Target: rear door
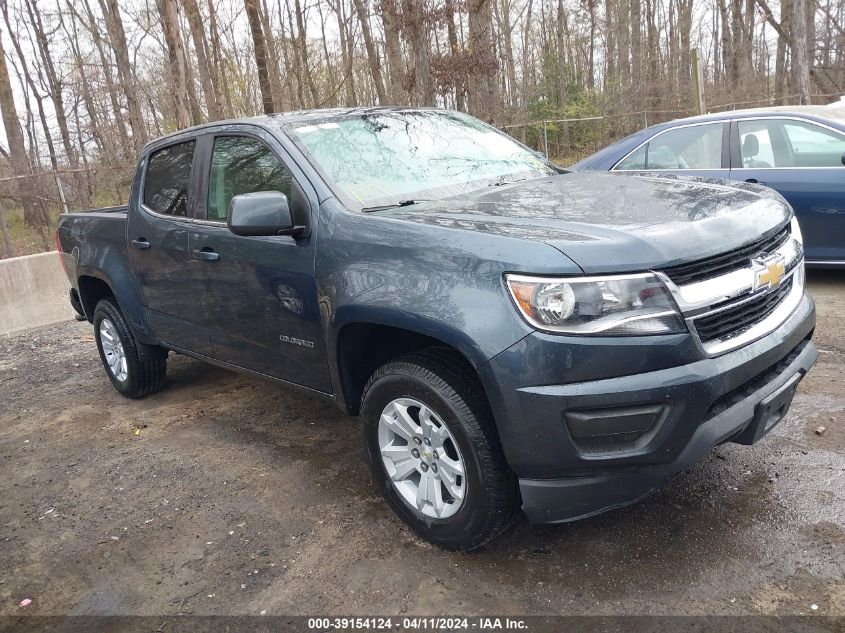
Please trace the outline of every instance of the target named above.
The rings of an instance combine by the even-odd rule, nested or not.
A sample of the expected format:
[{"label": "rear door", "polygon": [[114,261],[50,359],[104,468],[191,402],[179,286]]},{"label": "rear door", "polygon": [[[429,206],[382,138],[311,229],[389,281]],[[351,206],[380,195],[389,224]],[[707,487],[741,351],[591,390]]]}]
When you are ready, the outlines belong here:
[{"label": "rear door", "polygon": [[705,123],[688,124],[666,129],[654,135],[623,158],[611,169],[615,171],[638,172],[662,172],[680,175],[728,179],[730,162],[728,142],[729,136],[729,124],[725,122],[703,122]]},{"label": "rear door", "polygon": [[192,322],[196,309],[196,291],[186,273],[189,260],[189,229],[196,203],[192,182],[194,177],[194,165],[197,161],[196,140],[192,139],[156,149],[149,154],[141,167],[143,172],[134,203],[130,205],[128,217],[128,247],[132,267],[149,312],[149,320],[155,335],[166,343],[200,353],[208,352],[208,341],[206,333]]},{"label": "rear door", "polygon": [[733,180],[760,183],[776,189],[793,207],[804,237],[807,261],[845,263],[845,166],[841,163],[845,151],[845,133],[813,121],[787,117],[762,117],[750,119],[737,119],[732,124],[732,163],[731,176]]},{"label": "rear door", "polygon": [[234,195],[259,191],[280,191],[287,196],[295,223],[313,227],[311,215],[318,205],[315,192],[275,138],[261,130],[250,128],[234,133],[228,127],[226,132],[203,137],[203,154],[209,156],[204,165],[198,214],[189,238],[194,267],[203,287],[200,323],[210,331],[213,358],[321,391],[330,392],[331,388],[315,284],[315,238],[313,234],[298,239],[288,236],[252,237],[236,236],[226,226],[228,206]]}]

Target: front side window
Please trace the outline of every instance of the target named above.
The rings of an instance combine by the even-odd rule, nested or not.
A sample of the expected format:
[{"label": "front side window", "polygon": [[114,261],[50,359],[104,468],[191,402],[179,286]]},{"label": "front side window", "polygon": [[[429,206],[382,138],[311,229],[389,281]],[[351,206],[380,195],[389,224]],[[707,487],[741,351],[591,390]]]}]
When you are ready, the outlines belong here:
[{"label": "front side window", "polygon": [[188,217],[188,195],[195,142],[191,141],[166,147],[151,154],[146,173],[143,192],[143,203],[150,209],[161,214],[182,217]]},{"label": "front side window", "polygon": [[254,138],[243,136],[221,136],[215,138],[209,180],[207,215],[208,220],[226,222],[229,204],[235,195],[264,191],[280,191],[291,199],[292,180],[290,173],[274,153],[262,142]]},{"label": "front side window", "polygon": [[408,200],[434,200],[456,195],[493,185],[550,175],[557,173],[548,163],[506,135],[469,116],[454,112],[422,110],[418,111],[387,111],[345,116],[332,116],[317,120],[286,124],[285,129],[349,202],[362,208],[393,204]]},{"label": "front side window", "polygon": [[722,169],[722,150],[723,122],[671,129],[659,134],[617,164],[614,170],[657,170]]}]

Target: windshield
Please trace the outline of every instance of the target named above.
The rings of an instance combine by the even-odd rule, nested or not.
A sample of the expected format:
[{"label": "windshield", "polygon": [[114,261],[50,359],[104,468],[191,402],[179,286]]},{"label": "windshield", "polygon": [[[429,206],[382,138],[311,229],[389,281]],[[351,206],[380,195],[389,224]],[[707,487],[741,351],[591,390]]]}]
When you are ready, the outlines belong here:
[{"label": "windshield", "polygon": [[554,174],[555,170],[543,160],[505,135],[469,116],[451,111],[422,110],[418,111],[387,111],[345,116],[332,116],[305,124],[290,123],[286,129],[349,202],[363,208],[444,198],[487,186]]}]

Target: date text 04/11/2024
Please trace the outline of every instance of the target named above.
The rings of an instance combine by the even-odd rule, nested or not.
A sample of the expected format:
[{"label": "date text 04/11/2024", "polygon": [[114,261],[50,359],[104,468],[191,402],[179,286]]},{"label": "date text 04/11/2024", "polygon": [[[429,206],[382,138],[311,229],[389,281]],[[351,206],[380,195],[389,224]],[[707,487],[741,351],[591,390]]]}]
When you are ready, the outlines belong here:
[{"label": "date text 04/11/2024", "polygon": [[332,618],[308,618],[308,628],[312,630],[328,630],[332,629],[349,630],[433,630],[437,631],[468,630],[524,630],[528,628],[524,620],[516,618],[482,617],[475,618],[457,617],[404,617],[400,620],[389,617],[336,617]]}]

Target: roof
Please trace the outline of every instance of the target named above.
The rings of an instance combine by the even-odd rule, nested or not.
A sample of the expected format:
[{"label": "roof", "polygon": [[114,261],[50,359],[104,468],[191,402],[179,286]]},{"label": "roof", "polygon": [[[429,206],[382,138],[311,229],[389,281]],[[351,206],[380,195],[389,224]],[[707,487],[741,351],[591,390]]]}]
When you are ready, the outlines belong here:
[{"label": "roof", "polygon": [[170,139],[177,136],[186,135],[212,127],[250,123],[262,126],[268,126],[272,124],[295,124],[335,117],[382,112],[418,111],[431,110],[445,110],[441,108],[398,106],[373,106],[371,107],[337,108],[330,108],[281,112],[268,115],[260,115],[211,121],[172,132],[153,139],[147,143],[147,147],[157,145],[162,141]]},{"label": "roof", "polygon": [[791,106],[777,106],[732,110],[706,114],[674,120],[670,122],[657,124],[661,126],[703,121],[722,120],[726,118],[737,117],[743,118],[757,116],[763,116],[777,114],[826,119],[833,119],[845,123],[845,102],[836,102],[826,106],[819,105]]}]

